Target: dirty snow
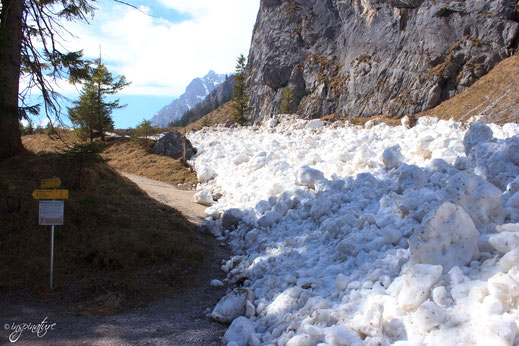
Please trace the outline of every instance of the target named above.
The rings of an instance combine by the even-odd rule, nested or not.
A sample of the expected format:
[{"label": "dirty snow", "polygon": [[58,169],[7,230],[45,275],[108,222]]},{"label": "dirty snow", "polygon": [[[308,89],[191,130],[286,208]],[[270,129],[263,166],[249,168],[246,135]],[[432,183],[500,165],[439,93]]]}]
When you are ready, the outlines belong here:
[{"label": "dirty snow", "polygon": [[207,210],[206,225],[214,235],[228,242],[236,255],[221,266],[228,274],[226,283],[250,289],[249,307],[238,306],[235,310],[245,312],[230,325],[225,340],[231,345],[375,345],[458,344],[506,345],[519,344],[519,129],[517,123],[503,126],[476,124],[469,129],[460,123],[421,117],[414,128],[392,127],[374,121],[364,128],[346,123],[327,124],[319,120],[307,121],[283,116],[264,125],[236,128],[213,127],[188,135],[198,152],[192,163],[200,178],[200,200],[213,203]]}]

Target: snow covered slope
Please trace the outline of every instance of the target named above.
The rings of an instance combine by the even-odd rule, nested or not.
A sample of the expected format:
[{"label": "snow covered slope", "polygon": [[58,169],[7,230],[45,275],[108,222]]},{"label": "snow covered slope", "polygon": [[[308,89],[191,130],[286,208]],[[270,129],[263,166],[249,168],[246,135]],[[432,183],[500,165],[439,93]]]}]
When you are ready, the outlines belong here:
[{"label": "snow covered slope", "polygon": [[168,105],[165,106],[154,115],[151,120],[154,126],[164,127],[168,126],[171,122],[175,121],[181,118],[184,113],[191,109],[196,105],[204,101],[207,95],[227,79],[225,74],[217,74],[211,70],[207,75],[201,78],[196,78],[190,82],[183,94]]},{"label": "snow covered slope", "polygon": [[360,345],[415,344],[448,345],[510,345],[519,343],[519,130],[518,124],[494,125],[473,124],[469,129],[458,123],[422,117],[412,129],[367,123],[366,128],[340,123],[325,125],[319,120],[305,121],[282,116],[260,127],[204,129],[188,137],[198,151],[193,163],[200,181],[198,198],[209,205],[207,225],[216,236],[229,242],[236,256],[221,266],[227,272],[229,284],[240,283],[248,289],[245,315],[235,319],[225,336],[227,342],[243,345]]}]

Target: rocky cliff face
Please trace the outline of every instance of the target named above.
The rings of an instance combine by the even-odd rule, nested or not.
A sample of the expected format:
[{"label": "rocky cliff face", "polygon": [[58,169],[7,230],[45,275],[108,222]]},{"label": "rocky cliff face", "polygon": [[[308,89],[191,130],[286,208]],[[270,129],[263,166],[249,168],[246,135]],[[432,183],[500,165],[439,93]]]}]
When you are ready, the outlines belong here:
[{"label": "rocky cliff face", "polygon": [[315,118],[334,113],[350,117],[384,114],[392,116],[414,113],[429,109],[467,88],[499,62],[514,52],[518,44],[518,17],[519,7],[515,0],[262,0],[249,55],[248,82],[253,119],[267,117],[277,111],[280,96],[284,88],[290,86],[297,99],[298,113],[307,118]]},{"label": "rocky cliff face", "polygon": [[183,114],[204,100],[208,94],[212,91],[226,79],[226,75],[222,74],[217,74],[213,71],[210,71],[207,75],[201,78],[195,78],[186,88],[185,93],[168,105],[159,110],[151,119],[154,126],[162,126],[160,127],[168,126],[168,124],[181,118]]}]

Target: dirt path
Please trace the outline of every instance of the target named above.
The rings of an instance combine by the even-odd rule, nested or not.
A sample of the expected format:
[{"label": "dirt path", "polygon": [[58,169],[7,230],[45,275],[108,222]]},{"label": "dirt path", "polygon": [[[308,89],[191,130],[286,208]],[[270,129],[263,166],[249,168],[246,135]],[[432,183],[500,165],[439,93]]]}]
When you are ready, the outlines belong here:
[{"label": "dirt path", "polygon": [[[55,323],[54,329],[41,336],[27,330],[23,331],[16,344],[29,345],[222,345],[221,339],[227,326],[212,321],[206,315],[206,310],[214,307],[220,297],[225,294],[225,288],[210,287],[209,282],[215,278],[223,280],[224,275],[219,267],[222,259],[229,257],[229,252],[217,244],[214,238],[200,234],[200,240],[207,246],[207,255],[192,288],[168,298],[153,303],[148,306],[117,315],[104,317],[87,317],[79,316],[67,306],[53,301],[40,301],[28,292],[18,292],[10,295],[0,294],[0,344],[10,344],[9,335],[13,332],[12,327],[24,323],[39,324],[45,319],[48,325]],[[204,208],[192,202],[193,191],[181,191],[168,184],[129,174],[123,174],[151,196],[161,202],[177,209],[193,222],[198,223],[203,220]]]},{"label": "dirt path", "polygon": [[144,177],[123,172],[118,172],[123,176],[129,179],[137,185],[143,190],[147,192],[149,196],[164,204],[172,207],[178,210],[190,221],[196,224],[201,224],[204,220],[206,207],[193,202],[193,196],[195,192],[190,190],[180,190],[172,185],[162,182]]}]

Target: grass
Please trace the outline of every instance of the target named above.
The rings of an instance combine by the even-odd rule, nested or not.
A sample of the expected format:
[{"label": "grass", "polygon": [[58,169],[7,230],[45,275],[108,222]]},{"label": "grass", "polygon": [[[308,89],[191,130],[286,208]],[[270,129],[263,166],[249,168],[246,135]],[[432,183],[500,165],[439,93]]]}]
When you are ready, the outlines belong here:
[{"label": "grass", "polygon": [[[184,165],[180,160],[176,160],[170,157],[152,154],[149,146],[144,145],[141,141],[132,141],[127,138],[111,138],[103,144],[104,148],[102,153],[102,157],[107,160],[108,165],[118,170],[129,173],[139,175],[164,182],[181,187],[190,188],[197,183],[196,173]],[[23,137],[23,142],[25,147],[35,152],[52,152],[66,147],[63,142],[59,140],[54,140],[45,135],[30,135]],[[70,143],[78,141],[77,137],[72,133],[66,133],[61,135],[66,142]],[[149,143],[153,143],[150,139]]]},{"label": "grass", "polygon": [[[59,143],[49,145],[44,137],[31,136],[23,140],[29,150],[0,163],[0,264],[0,292],[5,293],[28,289],[43,298],[67,302],[76,307],[81,307],[80,312],[102,314],[116,312],[134,305],[147,302],[189,285],[206,252],[193,226],[177,211],[150,198],[134,184],[121,176],[105,162],[96,162],[83,166],[80,178],[78,163],[56,152]],[[39,188],[40,179],[59,177],[62,181],[62,187],[69,189],[69,200],[65,201],[65,225],[56,227],[55,246],[55,290],[48,289],[50,244],[50,226],[38,226],[38,203],[31,195],[34,190]]]},{"label": "grass", "polygon": [[108,160],[108,164],[118,170],[165,182],[174,185],[178,185],[190,188],[197,183],[196,173],[184,165],[180,160],[176,160],[171,157],[151,154],[147,148],[138,143],[132,142],[126,138],[115,138],[108,142],[105,149],[101,155]]},{"label": "grass", "polygon": [[231,100],[210,113],[193,123],[188,125],[184,129],[184,131],[198,130],[201,129],[201,126],[203,119],[208,118],[212,125],[221,124],[225,123],[228,119],[232,117],[232,112],[233,110],[231,104]]},{"label": "grass", "polygon": [[519,122],[519,56],[515,55],[504,60],[494,67],[489,73],[482,77],[473,85],[463,92],[448,100],[431,110],[419,113],[417,116],[434,116],[443,119],[447,119],[452,118],[458,121],[465,121],[473,116],[482,115],[481,121],[502,124],[509,122]]}]

